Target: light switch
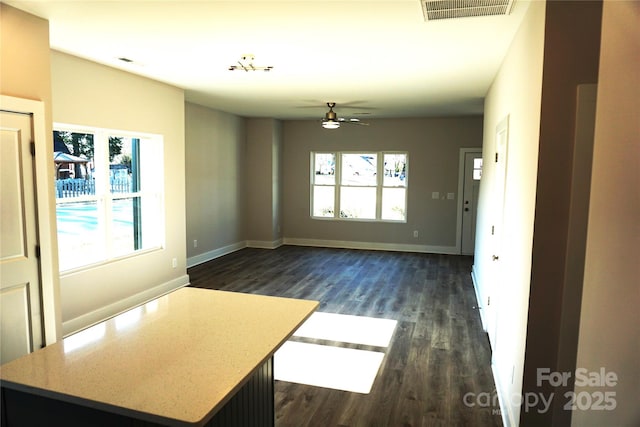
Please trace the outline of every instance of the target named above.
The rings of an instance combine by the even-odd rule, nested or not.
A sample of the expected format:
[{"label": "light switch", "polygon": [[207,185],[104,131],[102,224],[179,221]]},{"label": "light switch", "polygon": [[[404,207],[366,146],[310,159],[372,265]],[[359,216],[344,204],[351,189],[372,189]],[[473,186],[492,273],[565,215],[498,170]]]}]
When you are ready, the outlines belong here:
[{"label": "light switch", "polygon": [[432,199],[439,199],[439,192],[432,192]]},{"label": "light switch", "polygon": [[454,200],[455,198],[455,193],[447,193],[447,199],[450,200]]}]

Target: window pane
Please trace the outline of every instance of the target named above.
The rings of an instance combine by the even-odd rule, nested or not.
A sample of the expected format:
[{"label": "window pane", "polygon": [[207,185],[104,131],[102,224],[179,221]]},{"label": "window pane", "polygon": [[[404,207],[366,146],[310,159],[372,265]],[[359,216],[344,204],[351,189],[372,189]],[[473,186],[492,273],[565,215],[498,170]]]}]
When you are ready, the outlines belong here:
[{"label": "window pane", "polygon": [[112,203],[111,229],[112,249],[113,256],[125,255],[139,250],[162,246],[159,232],[162,222],[161,210],[160,197],[150,196],[114,199]]},{"label": "window pane", "polygon": [[482,175],[483,158],[476,158],[474,160],[473,179],[476,180],[480,180]]},{"label": "window pane", "polygon": [[406,154],[384,154],[384,186],[393,186],[400,187],[398,186],[406,187]]},{"label": "window pane", "polygon": [[342,154],[342,172],[341,185],[352,185],[373,186],[377,185],[376,177],[377,161],[377,154]]},{"label": "window pane", "polygon": [[335,157],[334,153],[316,153],[314,161],[315,169],[314,184],[335,185]]},{"label": "window pane", "polygon": [[320,217],[333,217],[335,210],[334,204],[335,202],[335,187],[331,186],[313,186],[313,216]]},{"label": "window pane", "polygon": [[111,231],[112,239],[111,237],[112,251],[114,256],[121,256],[133,252],[141,247],[140,240],[140,227],[141,223],[139,214],[140,198],[134,198],[114,199],[112,202]]},{"label": "window pane", "polygon": [[104,245],[103,234],[100,230],[98,219],[98,205],[96,201],[82,202],[59,203],[56,208],[58,234],[58,246],[60,270],[63,271],[96,262],[104,258]]},{"label": "window pane", "polygon": [[93,178],[94,166],[94,135],[85,133],[76,133],[64,131],[54,131],[54,156],[55,176],[56,198],[63,198],[76,197],[95,194],[95,187]]},{"label": "window pane", "polygon": [[127,193],[140,191],[139,185],[140,181],[139,177],[140,173],[140,140],[136,138],[129,138],[109,136],[108,140],[109,150],[109,167],[110,189],[110,193]]},{"label": "window pane", "polygon": [[383,188],[382,193],[382,219],[387,220],[397,220],[402,221],[406,220],[405,203],[406,189],[402,188]]},{"label": "window pane", "polygon": [[342,187],[340,195],[340,218],[352,218],[375,219],[376,215],[376,188],[360,187]]},{"label": "window pane", "polygon": [[164,244],[164,220],[162,198],[163,197],[159,194],[141,196],[141,232],[140,230],[141,245],[138,249],[146,249],[160,247]]}]

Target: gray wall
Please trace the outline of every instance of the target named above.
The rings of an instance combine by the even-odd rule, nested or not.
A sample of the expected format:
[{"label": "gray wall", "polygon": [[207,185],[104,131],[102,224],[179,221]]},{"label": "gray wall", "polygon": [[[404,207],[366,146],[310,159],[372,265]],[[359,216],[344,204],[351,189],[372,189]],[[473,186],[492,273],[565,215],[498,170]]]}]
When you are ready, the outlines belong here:
[{"label": "gray wall", "polygon": [[[213,110],[190,103],[186,103],[185,112],[186,140],[185,156],[186,162],[184,167],[186,178],[186,240],[188,265],[203,261],[244,246],[245,235],[244,226],[244,204],[245,180],[243,172],[245,165],[246,120],[234,115]],[[194,239],[199,243],[194,248]]]},{"label": "gray wall", "polygon": [[[441,197],[449,193],[457,193],[460,147],[480,147],[482,143],[482,117],[459,117],[451,118],[384,119],[370,120],[370,126],[344,125],[336,130],[324,130],[317,121],[284,121],[283,179],[283,223],[285,240],[313,244],[327,243],[338,246],[342,243],[353,246],[354,241],[365,247],[391,249],[400,248],[420,251],[455,252],[456,239],[457,194],[454,200],[432,199],[431,194],[435,191],[439,192]],[[407,151],[409,156],[408,165],[407,223],[390,223],[319,220],[310,218],[310,151],[342,150]],[[413,238],[413,230],[418,230],[419,238]]]},{"label": "gray wall", "polygon": [[[576,370],[575,362],[581,287],[581,280],[575,280],[572,271],[584,269],[584,252],[585,230],[576,227],[581,218],[572,211],[571,201],[579,202],[573,197],[588,190],[589,180],[581,180],[576,167],[580,164],[576,157],[582,150],[591,151],[592,140],[576,140],[577,92],[579,84],[598,82],[598,71],[602,2],[553,1],[546,4],[544,55],[535,214],[533,239],[525,361],[522,392],[563,395],[573,388],[571,382],[565,387],[552,388],[548,383],[538,384],[538,369],[543,367],[560,372],[571,372]],[[521,412],[521,426],[556,425],[568,425],[572,413],[564,408],[565,401],[556,398],[553,403],[553,410],[542,413],[530,410]],[[585,146],[577,146],[577,141]]]},{"label": "gray wall", "polygon": [[[281,121],[270,119],[245,119],[187,102],[186,107],[187,265],[195,265],[247,246],[262,247],[275,247],[283,243],[456,253],[457,194],[455,200],[431,199],[431,192],[438,191],[443,197],[448,193],[457,193],[460,148],[480,147],[482,140],[482,117],[370,120],[370,126],[348,126],[332,131],[322,129],[318,121]],[[310,218],[309,202],[310,152],[318,150],[400,150],[409,152],[408,223],[384,223],[314,220]],[[413,230],[419,230],[419,238],[413,238]],[[198,240],[198,248],[194,247],[193,240]]]},{"label": "gray wall", "polygon": [[247,119],[247,153],[243,168],[247,182],[245,198],[245,224],[246,236],[250,246],[268,247],[274,247],[281,244],[281,227],[280,211],[282,206],[280,189],[281,177],[282,125],[280,121],[272,119]]}]

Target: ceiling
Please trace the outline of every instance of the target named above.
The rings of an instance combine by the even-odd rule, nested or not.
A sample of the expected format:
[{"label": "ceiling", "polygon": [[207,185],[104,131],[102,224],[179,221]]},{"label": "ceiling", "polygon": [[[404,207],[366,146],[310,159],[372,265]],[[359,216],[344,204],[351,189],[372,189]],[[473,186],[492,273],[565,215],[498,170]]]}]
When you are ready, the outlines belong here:
[{"label": "ceiling", "polygon": [[[335,110],[340,116],[365,118],[414,117],[482,114],[483,100],[528,7],[529,1],[516,0],[510,15],[425,21],[419,0],[268,0],[130,1],[24,1],[2,0],[8,4],[49,20],[51,48],[184,88],[186,100],[240,116],[286,119],[321,119],[327,110],[326,102],[337,102]],[[272,66],[272,71],[229,71],[244,55],[254,55],[254,66]],[[128,58],[134,62],[126,63],[117,58]]]}]

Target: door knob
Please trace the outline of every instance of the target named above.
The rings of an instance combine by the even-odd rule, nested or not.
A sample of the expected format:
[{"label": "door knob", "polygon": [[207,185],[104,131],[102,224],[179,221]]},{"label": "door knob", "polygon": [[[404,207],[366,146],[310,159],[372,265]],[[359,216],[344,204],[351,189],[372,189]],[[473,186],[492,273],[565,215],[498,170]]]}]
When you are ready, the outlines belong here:
[{"label": "door knob", "polygon": [[492,260],[495,261],[499,259],[499,256],[495,255],[492,255]]}]

